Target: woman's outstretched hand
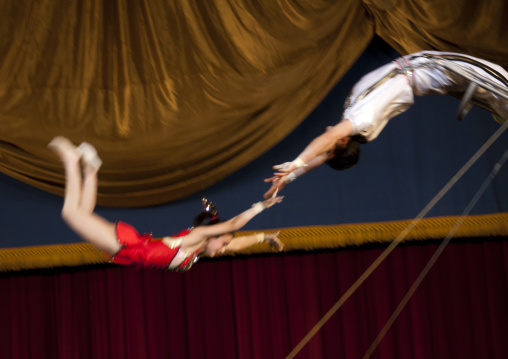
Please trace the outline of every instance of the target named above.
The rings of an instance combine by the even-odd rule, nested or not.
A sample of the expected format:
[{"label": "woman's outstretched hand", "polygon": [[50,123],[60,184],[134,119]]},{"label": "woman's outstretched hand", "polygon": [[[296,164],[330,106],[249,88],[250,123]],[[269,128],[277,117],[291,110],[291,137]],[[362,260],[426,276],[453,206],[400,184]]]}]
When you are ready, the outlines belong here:
[{"label": "woman's outstretched hand", "polygon": [[267,183],[271,182],[272,184],[270,188],[263,196],[264,198],[268,198],[275,194],[276,192],[281,190],[285,187],[286,183],[285,180],[286,176],[281,176],[283,177],[277,176],[275,176],[264,180],[264,182],[268,182]]},{"label": "woman's outstretched hand", "polygon": [[276,190],[273,196],[261,202],[266,210],[266,208],[269,208],[275,204],[282,202],[283,196],[276,196]]}]

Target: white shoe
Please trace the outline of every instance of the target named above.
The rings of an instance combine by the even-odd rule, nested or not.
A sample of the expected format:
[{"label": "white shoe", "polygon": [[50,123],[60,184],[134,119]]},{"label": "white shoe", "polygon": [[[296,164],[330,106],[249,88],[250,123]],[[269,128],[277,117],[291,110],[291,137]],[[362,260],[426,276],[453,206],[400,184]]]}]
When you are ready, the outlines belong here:
[{"label": "white shoe", "polygon": [[81,155],[81,157],[84,163],[90,167],[95,170],[97,170],[101,167],[102,163],[102,161],[98,155],[97,150],[90,144],[86,142],[82,142],[77,148],[77,152]]},{"label": "white shoe", "polygon": [[74,159],[79,161],[81,154],[77,150],[76,146],[67,138],[60,136],[58,136],[53,138],[47,146],[51,150],[55,152],[60,158],[63,162],[67,162],[67,160]]},{"label": "white shoe", "polygon": [[62,150],[75,151],[76,151],[76,148],[69,139],[66,138],[61,136],[55,136],[50,142],[47,146],[49,148],[57,152]]}]

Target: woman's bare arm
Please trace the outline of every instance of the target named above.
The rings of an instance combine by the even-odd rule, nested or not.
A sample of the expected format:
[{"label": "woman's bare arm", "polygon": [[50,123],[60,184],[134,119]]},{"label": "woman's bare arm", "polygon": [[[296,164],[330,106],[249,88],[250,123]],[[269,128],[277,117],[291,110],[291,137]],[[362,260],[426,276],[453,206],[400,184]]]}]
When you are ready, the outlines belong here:
[{"label": "woman's bare arm", "polygon": [[269,245],[273,248],[279,251],[283,250],[283,244],[278,238],[278,232],[274,233],[265,233],[261,232],[252,235],[236,237],[225,247],[225,251],[230,252],[237,252],[257,244],[261,243],[265,243]]},{"label": "woman's bare arm", "polygon": [[252,207],[229,220],[221,223],[205,226],[199,226],[195,228],[183,239],[181,244],[182,248],[191,248],[203,244],[207,238],[221,235],[239,230],[253,218],[262,211],[272,206],[273,205],[281,202],[283,198],[282,196],[270,198],[262,202],[259,202]]}]

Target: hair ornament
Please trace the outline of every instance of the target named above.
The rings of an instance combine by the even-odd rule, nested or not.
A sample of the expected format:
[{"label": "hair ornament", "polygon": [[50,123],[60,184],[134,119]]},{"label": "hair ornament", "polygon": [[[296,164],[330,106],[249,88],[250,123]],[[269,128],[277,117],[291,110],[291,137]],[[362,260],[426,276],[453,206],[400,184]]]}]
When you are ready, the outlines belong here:
[{"label": "hair ornament", "polygon": [[204,211],[210,214],[211,220],[213,220],[217,218],[218,216],[218,210],[214,204],[212,203],[214,202],[208,201],[204,196],[202,199],[202,203]]}]

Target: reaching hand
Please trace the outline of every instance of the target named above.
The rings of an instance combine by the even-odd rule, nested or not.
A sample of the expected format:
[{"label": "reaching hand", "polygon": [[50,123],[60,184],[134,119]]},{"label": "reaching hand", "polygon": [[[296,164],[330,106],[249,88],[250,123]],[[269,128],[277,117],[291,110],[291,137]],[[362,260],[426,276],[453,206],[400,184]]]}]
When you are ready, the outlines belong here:
[{"label": "reaching hand", "polygon": [[281,232],[277,232],[275,233],[265,233],[265,237],[264,242],[274,249],[280,252],[283,249],[284,245],[280,240],[277,235]]},{"label": "reaching hand", "polygon": [[275,165],[271,168],[276,169],[285,169],[289,168],[292,164],[292,162],[285,162],[285,163],[277,165]]},{"label": "reaching hand", "polygon": [[283,196],[273,196],[263,201],[262,203],[265,209],[270,207],[273,206],[273,205],[281,202],[283,198]]},{"label": "reaching hand", "polygon": [[270,188],[263,196],[264,198],[268,198],[272,196],[276,191],[280,191],[284,188],[286,184],[285,180],[286,176],[276,176],[263,180],[266,182],[272,182],[272,184]]},{"label": "reaching hand", "polygon": [[295,163],[293,162],[285,162],[285,163],[278,165],[273,166],[272,168],[278,171],[280,171],[275,173],[276,176],[281,176],[286,175],[291,172],[295,170],[297,167]]}]

